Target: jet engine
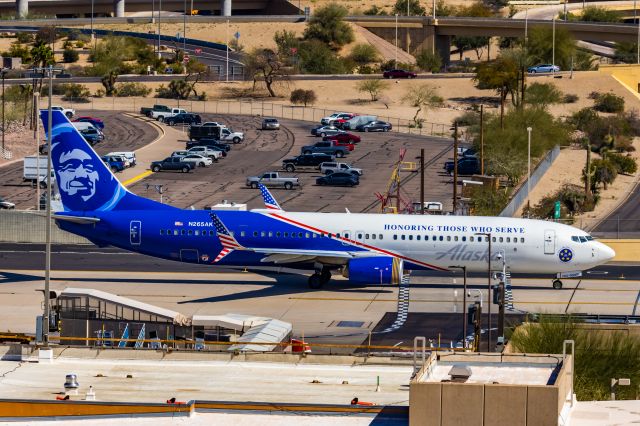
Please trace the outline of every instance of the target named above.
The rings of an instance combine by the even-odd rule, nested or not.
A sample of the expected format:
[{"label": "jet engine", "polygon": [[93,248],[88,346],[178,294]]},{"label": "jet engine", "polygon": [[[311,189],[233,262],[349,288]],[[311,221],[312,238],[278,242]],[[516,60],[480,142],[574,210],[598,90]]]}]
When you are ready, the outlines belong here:
[{"label": "jet engine", "polygon": [[373,257],[356,258],[349,261],[342,274],[353,283],[364,284],[397,285],[400,283],[403,273],[403,261],[397,258],[388,256],[377,256]]}]

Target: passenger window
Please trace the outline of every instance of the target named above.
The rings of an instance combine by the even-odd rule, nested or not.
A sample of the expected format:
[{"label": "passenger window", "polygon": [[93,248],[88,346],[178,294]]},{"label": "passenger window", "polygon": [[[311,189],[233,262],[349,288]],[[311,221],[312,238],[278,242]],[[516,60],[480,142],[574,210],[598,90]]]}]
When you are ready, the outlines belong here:
[{"label": "passenger window", "polygon": [[374,241],[376,238],[376,234],[372,234],[371,236]]},{"label": "passenger window", "polygon": [[383,234],[379,234],[379,240],[382,240],[383,238]]},{"label": "passenger window", "polygon": [[474,242],[474,238],[472,235],[470,238],[470,242]]},{"label": "passenger window", "polygon": [[298,235],[299,238],[302,238],[303,237],[303,233],[301,232],[299,232]]},{"label": "passenger window", "polygon": [[315,233],[312,234],[313,238],[317,238],[317,234]]},{"label": "passenger window", "polygon": [[451,236],[447,236],[447,241],[451,241]]},{"label": "passenger window", "polygon": [[269,238],[273,237],[273,232],[271,231],[268,232],[268,236]]},{"label": "passenger window", "polygon": [[510,237],[506,237],[506,242],[509,243],[510,241]]},{"label": "passenger window", "polygon": [[306,234],[305,232],[305,238],[309,238],[310,236],[311,235],[307,232]]},{"label": "passenger window", "polygon": [[276,232],[276,237],[278,237],[278,239],[281,235],[281,233],[280,232]]},{"label": "passenger window", "polygon": [[520,242],[523,243],[525,242],[525,239],[524,238],[520,238]]},{"label": "passenger window", "polygon": [[496,237],[492,237],[492,242],[496,242]]},{"label": "passenger window", "polygon": [[395,233],[393,236],[393,240],[397,240],[397,236]]},{"label": "passenger window", "polygon": [[458,241],[458,236],[454,236],[454,241]]},{"label": "passenger window", "polygon": [[185,231],[183,228],[180,232],[181,235],[185,235]]},{"label": "passenger window", "polygon": [[429,240],[429,236],[427,235],[424,236],[424,241],[428,241]]},{"label": "passenger window", "polygon": [[405,235],[403,235],[405,234],[401,235],[401,240],[405,240]]},{"label": "passenger window", "polygon": [[174,230],[173,233],[174,236],[180,235],[179,234],[178,230]]},{"label": "passenger window", "polygon": [[166,232],[167,235],[171,235],[171,230],[169,229],[167,229]]},{"label": "passenger window", "polygon": [[340,238],[340,233],[337,233],[336,236],[338,238]]},{"label": "passenger window", "polygon": [[369,234],[365,234],[365,239],[369,239]]},{"label": "passenger window", "polygon": [[462,236],[462,241],[465,242],[466,240],[466,236]]},{"label": "passenger window", "polygon": [[503,242],[503,237],[499,237],[499,242],[503,243],[501,242]]},{"label": "passenger window", "polygon": [[254,237],[257,237],[258,236],[258,232],[256,231],[254,231],[253,234]]},{"label": "passenger window", "polygon": [[439,241],[443,241],[444,239],[444,237],[443,236],[439,236]]},{"label": "passenger window", "polygon": [[160,235],[164,235],[164,230],[160,229]]},{"label": "passenger window", "polygon": [[243,237],[247,234],[246,233],[245,231],[241,231],[240,234],[241,237]]},{"label": "passenger window", "polygon": [[265,237],[266,236],[266,232],[265,231],[261,231],[260,235],[261,237]]},{"label": "passenger window", "polygon": [[413,235],[409,235],[408,238],[409,240],[413,240]]},{"label": "passenger window", "polygon": [[421,237],[420,235],[417,235],[416,238],[417,241],[420,241]]},{"label": "passenger window", "polygon": [[192,230],[188,230],[188,235],[192,235]]},{"label": "passenger window", "polygon": [[200,236],[200,231],[199,230],[195,230],[194,233],[194,235],[198,236],[199,234]]},{"label": "passenger window", "polygon": [[357,236],[358,239],[362,239],[363,235],[364,234],[358,233]]}]

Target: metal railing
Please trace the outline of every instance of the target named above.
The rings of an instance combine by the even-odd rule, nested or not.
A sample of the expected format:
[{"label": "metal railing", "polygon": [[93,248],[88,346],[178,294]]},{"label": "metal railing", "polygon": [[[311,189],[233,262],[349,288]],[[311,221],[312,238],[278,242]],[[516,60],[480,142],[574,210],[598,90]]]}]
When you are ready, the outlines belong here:
[{"label": "metal railing", "polygon": [[[93,97],[81,100],[66,98],[62,101],[59,96],[56,101],[78,110],[89,111],[100,110],[138,113],[141,107],[151,107],[155,104],[162,104],[167,106],[184,108],[191,112],[199,114],[247,115],[288,119],[319,123],[321,119],[334,113],[334,109],[319,108],[308,106],[298,106],[253,99],[200,101],[134,97],[126,98],[111,97],[97,98]],[[451,125],[445,123],[423,122],[421,127],[417,128],[412,126],[412,120],[384,115],[377,115],[378,119],[392,124],[392,132],[439,137],[452,137]]]}]

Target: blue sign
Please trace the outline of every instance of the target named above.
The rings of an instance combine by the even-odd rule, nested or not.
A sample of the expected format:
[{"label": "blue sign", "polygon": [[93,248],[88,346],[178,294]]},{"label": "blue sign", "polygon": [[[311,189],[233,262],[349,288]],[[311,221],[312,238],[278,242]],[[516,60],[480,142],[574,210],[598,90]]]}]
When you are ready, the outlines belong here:
[{"label": "blue sign", "polygon": [[236,32],[234,35],[235,38],[238,39],[240,38],[240,32]]}]

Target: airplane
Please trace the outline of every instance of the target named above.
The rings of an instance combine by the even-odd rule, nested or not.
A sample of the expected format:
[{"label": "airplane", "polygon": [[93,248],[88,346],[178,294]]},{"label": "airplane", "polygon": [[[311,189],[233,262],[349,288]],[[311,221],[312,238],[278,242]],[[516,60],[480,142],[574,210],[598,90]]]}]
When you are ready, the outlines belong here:
[{"label": "airplane", "polygon": [[[54,218],[61,229],[84,237],[98,246],[111,246],[155,257],[182,262],[236,267],[279,266],[284,265],[314,271],[308,279],[309,287],[316,289],[330,281],[333,271],[339,271],[354,284],[398,285],[406,271],[426,269],[446,272],[462,265],[471,272],[501,271],[504,261],[511,273],[557,274],[552,287],[562,288],[561,278],[605,263],[615,256],[614,251],[582,230],[563,224],[539,220],[497,217],[400,215],[343,213],[292,212],[283,210],[264,185],[260,189],[266,208],[243,211],[184,210],[133,194],[124,187],[62,112],[53,111],[51,156],[63,210],[55,212]],[[47,111],[41,111],[41,118],[47,130]]]}]

